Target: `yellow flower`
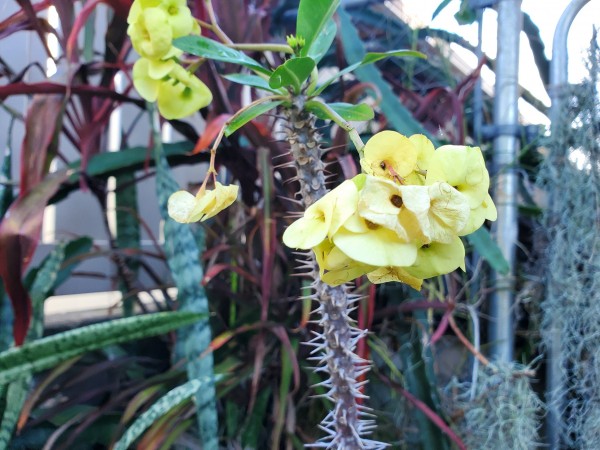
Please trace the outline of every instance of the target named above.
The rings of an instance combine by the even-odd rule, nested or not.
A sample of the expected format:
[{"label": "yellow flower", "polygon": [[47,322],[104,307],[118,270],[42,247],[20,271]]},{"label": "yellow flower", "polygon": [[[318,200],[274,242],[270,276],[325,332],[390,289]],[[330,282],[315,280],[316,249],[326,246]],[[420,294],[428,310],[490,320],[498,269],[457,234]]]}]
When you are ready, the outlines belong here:
[{"label": "yellow flower", "polygon": [[160,85],[163,80],[173,69],[177,65],[175,61],[171,60],[164,61],[158,60],[153,60],[145,58],[141,58],[134,64],[132,72],[134,85],[141,97],[148,101],[152,102],[156,101],[158,94]]},{"label": "yellow flower", "polygon": [[427,187],[419,186],[401,186],[380,177],[367,176],[360,197],[358,208],[358,214],[364,219],[368,221],[394,231],[399,239],[404,242],[419,241],[423,243],[429,242],[428,219],[427,215],[430,205],[430,200]]},{"label": "yellow flower", "polygon": [[449,145],[441,147],[435,151],[429,162],[429,166],[427,170],[426,184],[430,185],[440,181],[446,182],[455,188],[461,193],[467,197],[471,208],[475,208],[482,204],[488,193],[489,185],[489,176],[481,150],[477,147],[457,146]]},{"label": "yellow flower", "polygon": [[167,119],[176,119],[188,116],[209,104],[212,100],[212,94],[206,85],[194,75],[189,73],[182,67],[171,60],[164,61],[141,58],[133,65],[133,78],[134,84],[140,95],[147,101],[157,101],[159,112]]},{"label": "yellow flower", "polygon": [[470,214],[467,222],[457,235],[461,236],[470,234],[480,228],[483,224],[485,220],[495,221],[497,218],[497,211],[494,203],[489,193],[481,204],[477,207],[470,210]]},{"label": "yellow flower", "polygon": [[189,34],[197,27],[197,23],[193,18],[190,10],[187,6],[186,0],[135,0],[132,5],[127,20],[128,24],[132,24],[138,21],[144,10],[151,8],[158,8],[162,10],[166,13],[169,26],[170,26],[173,38],[180,37]]},{"label": "yellow flower", "polygon": [[212,93],[204,83],[198,78],[184,69],[184,68],[176,64],[170,72],[167,80],[161,80],[158,90],[157,97],[157,101],[159,112],[167,119],[176,119],[188,116],[196,112],[200,109],[208,105],[212,100]]},{"label": "yellow flower", "polygon": [[467,198],[447,183],[443,182],[437,182],[427,187],[430,200],[430,206],[428,211],[429,227],[429,237],[431,241],[436,241],[448,243],[452,242],[454,238],[466,225],[471,212]]},{"label": "yellow flower", "polygon": [[326,238],[332,236],[355,211],[358,199],[358,190],[353,180],[346,180],[341,184],[306,209],[304,215],[289,226],[284,233],[283,241],[289,248],[308,249],[315,247]]},{"label": "yellow flower", "polygon": [[420,290],[422,285],[423,280],[419,278],[415,277],[408,273],[405,267],[391,267],[380,267],[371,272],[367,273],[367,276],[370,282],[374,284],[378,284],[395,281],[404,283],[410,286],[416,290]]},{"label": "yellow flower", "polygon": [[464,270],[465,249],[460,238],[455,236],[450,243],[433,242],[418,249],[415,263],[410,267],[405,268],[408,274],[414,277],[424,279],[433,277],[451,272],[459,267]]},{"label": "yellow flower", "polygon": [[137,19],[129,25],[127,32],[131,39],[134,49],[143,57],[155,59],[159,59],[163,58],[168,54],[172,47],[173,32],[169,22],[168,14],[162,8],[153,7],[140,10],[137,15]]},{"label": "yellow flower", "polygon": [[413,264],[416,259],[417,246],[413,243],[408,243],[400,240],[394,231],[364,219],[357,214],[353,214],[345,223],[332,237],[333,242],[344,254],[358,262],[374,266],[408,266]]},{"label": "yellow flower", "polygon": [[204,221],[214,216],[229,206],[236,200],[239,188],[237,185],[231,185],[225,186],[216,181],[214,190],[200,190],[196,196],[186,191],[178,191],[172,194],[168,201],[168,213],[171,218],[180,223],[187,223],[199,221]]},{"label": "yellow flower", "polygon": [[[433,144],[427,137],[421,134],[409,136],[409,139],[413,144],[417,152],[417,156],[416,169],[421,172],[426,171],[429,166],[429,163],[435,151]],[[405,182],[410,185],[421,185],[425,184],[425,173],[419,173],[415,171],[405,177]]]},{"label": "yellow flower", "polygon": [[368,174],[399,181],[413,172],[417,164],[418,154],[413,142],[399,133],[388,130],[377,133],[369,139],[364,148],[364,157],[360,161],[363,171]]},{"label": "yellow flower", "polygon": [[313,248],[318,265],[320,269],[320,277],[322,281],[332,286],[337,286],[351,281],[374,269],[374,266],[365,265],[353,260],[346,255],[328,239],[324,239],[320,244]]}]

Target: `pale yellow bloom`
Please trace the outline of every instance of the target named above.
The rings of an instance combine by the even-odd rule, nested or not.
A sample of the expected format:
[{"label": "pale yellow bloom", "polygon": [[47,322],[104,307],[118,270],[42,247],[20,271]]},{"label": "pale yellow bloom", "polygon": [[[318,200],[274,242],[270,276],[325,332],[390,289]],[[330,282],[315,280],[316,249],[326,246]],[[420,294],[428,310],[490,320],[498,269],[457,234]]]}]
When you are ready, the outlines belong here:
[{"label": "pale yellow bloom", "polygon": [[367,176],[365,180],[364,187],[360,194],[360,198],[358,206],[358,214],[364,219],[393,231],[397,234],[398,239],[404,242],[410,242],[416,240],[428,242],[428,220],[427,216],[430,204],[428,188],[421,186],[405,186],[399,185],[383,178]]},{"label": "pale yellow bloom", "polygon": [[173,38],[180,37],[191,33],[197,29],[197,23],[193,18],[190,10],[187,6],[186,0],[135,0],[131,6],[127,21],[130,24],[136,23],[140,18],[144,10],[151,8],[157,8],[163,10],[167,17],[167,21],[171,29]]},{"label": "pale yellow bloom", "polygon": [[409,139],[413,144],[417,152],[417,159],[415,171],[405,177],[406,184],[413,185],[421,185],[425,184],[425,173],[435,150],[433,143],[424,135],[420,134],[409,136]]},{"label": "pale yellow bloom", "polygon": [[343,226],[332,237],[333,242],[344,254],[358,262],[369,265],[378,266],[408,266],[413,264],[416,258],[416,252],[417,246],[413,243],[408,243],[400,240],[394,231],[364,219],[357,214],[348,219]]},{"label": "pale yellow bloom", "polygon": [[138,15],[137,20],[129,25],[127,32],[131,39],[134,49],[143,57],[154,59],[162,59],[168,54],[172,47],[173,32],[169,22],[168,14],[161,8],[154,7],[141,10]]},{"label": "pale yellow bloom", "polygon": [[371,272],[367,273],[367,276],[370,282],[374,284],[380,284],[388,282],[401,282],[410,286],[416,290],[420,290],[422,285],[423,280],[413,276],[407,272],[406,267],[391,267],[380,267]]},{"label": "pale yellow bloom", "polygon": [[434,153],[429,162],[429,166],[427,170],[426,183],[429,185],[440,181],[448,183],[455,188],[461,193],[467,197],[471,208],[475,208],[481,205],[488,193],[489,185],[489,175],[480,149],[475,147],[449,145],[438,148]]},{"label": "pale yellow bloom", "polygon": [[353,180],[347,180],[332,190],[306,209],[304,215],[289,226],[284,233],[283,241],[289,248],[308,249],[313,248],[326,238],[331,237],[356,210],[358,198],[358,190]]},{"label": "pale yellow bloom", "polygon": [[471,212],[467,198],[447,183],[443,182],[437,182],[427,187],[430,200],[430,206],[428,212],[429,226],[428,235],[431,241],[436,241],[448,243],[452,242],[454,238],[466,225]]},{"label": "pale yellow bloom", "polygon": [[497,218],[497,211],[494,203],[490,195],[488,193],[482,204],[477,207],[470,210],[470,214],[467,222],[457,235],[461,236],[470,234],[480,228],[486,220],[495,221]]},{"label": "pale yellow bloom", "polygon": [[331,286],[337,286],[351,281],[374,269],[373,266],[366,265],[353,260],[346,255],[328,239],[326,239],[313,249],[320,271],[320,279]]},{"label": "pale yellow bloom", "polygon": [[369,139],[364,148],[364,156],[360,161],[363,171],[368,174],[399,181],[413,172],[417,165],[418,154],[414,144],[406,137],[396,132],[387,130],[377,133]]},{"label": "pale yellow bloom", "polygon": [[186,191],[178,191],[172,194],[168,201],[168,213],[171,218],[180,223],[187,223],[206,220],[214,216],[229,206],[236,200],[239,188],[237,185],[231,185],[225,186],[216,181],[214,190],[200,190],[196,196]]},{"label": "pale yellow bloom", "polygon": [[464,260],[465,256],[465,250],[461,240],[458,236],[455,236],[450,243],[433,242],[418,249],[415,263],[410,267],[404,269],[412,276],[417,278],[426,279],[451,272],[458,268],[465,270]]},{"label": "pale yellow bloom", "polygon": [[167,80],[162,80],[160,83],[157,96],[157,102],[160,113],[167,119],[175,119],[188,116],[196,112],[200,109],[208,105],[212,100],[212,93],[208,88],[199,78],[185,70],[182,66],[176,65],[170,73]]},{"label": "pale yellow bloom", "polygon": [[133,79],[136,89],[143,98],[148,101],[157,101],[159,111],[166,119],[176,119],[188,116],[209,104],[212,100],[212,94],[206,85],[198,78],[172,60],[163,61],[140,58],[133,66]]}]

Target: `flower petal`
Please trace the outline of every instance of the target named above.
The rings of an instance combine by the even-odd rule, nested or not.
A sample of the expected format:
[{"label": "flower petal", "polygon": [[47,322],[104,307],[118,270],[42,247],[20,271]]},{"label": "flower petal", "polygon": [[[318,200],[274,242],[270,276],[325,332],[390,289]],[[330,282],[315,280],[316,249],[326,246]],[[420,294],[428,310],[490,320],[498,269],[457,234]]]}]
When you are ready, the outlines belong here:
[{"label": "flower petal", "polygon": [[368,174],[395,180],[396,176],[405,177],[411,173],[416,168],[417,158],[417,151],[414,145],[409,139],[397,132],[387,130],[378,133],[369,139],[364,148],[364,157],[361,161],[361,165],[364,171]]}]

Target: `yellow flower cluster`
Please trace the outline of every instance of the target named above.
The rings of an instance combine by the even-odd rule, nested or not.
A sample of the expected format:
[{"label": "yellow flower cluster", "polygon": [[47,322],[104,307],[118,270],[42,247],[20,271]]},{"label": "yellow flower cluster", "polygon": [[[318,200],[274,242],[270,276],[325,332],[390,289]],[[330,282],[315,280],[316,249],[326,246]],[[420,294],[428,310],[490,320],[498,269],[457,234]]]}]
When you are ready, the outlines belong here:
[{"label": "yellow flower cluster", "polygon": [[206,106],[212,101],[212,93],[201,80],[175,62],[182,52],[172,45],[173,39],[190,34],[200,34],[200,28],[192,16],[185,0],[135,0],[129,12],[127,32],[131,39],[133,47],[142,57],[134,64],[133,73],[134,84],[140,95],[146,100],[152,102],[156,101],[160,112],[166,119],[175,119],[185,117]]},{"label": "yellow flower cluster", "polygon": [[283,235],[284,244],[292,248],[313,250],[320,268],[321,279],[331,285],[339,285],[365,274],[373,284],[399,280],[419,290],[424,279],[451,272],[459,267],[464,270],[465,251],[460,236],[471,234],[487,220],[496,220],[496,207],[488,193],[489,175],[480,149],[476,147],[458,146],[444,146],[435,150],[433,145],[423,134],[407,137],[392,131],[383,131],[372,137],[365,146],[361,166],[364,173],[344,182],[308,208],[302,217],[290,225]]}]

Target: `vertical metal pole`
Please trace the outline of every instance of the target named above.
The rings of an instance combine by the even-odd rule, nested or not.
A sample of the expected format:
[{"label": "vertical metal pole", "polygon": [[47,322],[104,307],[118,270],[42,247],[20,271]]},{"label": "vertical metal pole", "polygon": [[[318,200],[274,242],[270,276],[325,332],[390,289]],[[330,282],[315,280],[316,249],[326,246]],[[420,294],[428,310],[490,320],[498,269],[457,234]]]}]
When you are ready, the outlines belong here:
[{"label": "vertical metal pole", "polygon": [[[581,9],[587,4],[590,0],[572,0],[570,4],[566,7],[558,22],[553,39],[552,59],[550,65],[550,81],[549,92],[551,100],[550,116],[552,133],[555,133],[559,126],[561,106],[564,100],[564,92],[568,82],[568,61],[567,38],[572,22]],[[546,418],[546,435],[550,450],[558,450],[560,446],[561,414],[561,404],[563,400],[560,396],[560,387],[563,382],[561,367],[561,330],[554,320],[550,325],[549,339],[546,343],[547,350],[546,391],[546,402],[548,406]],[[553,198],[549,198],[548,210],[553,210]]]},{"label": "vertical metal pole", "polygon": [[518,230],[516,197],[517,193],[517,178],[513,167],[516,161],[519,142],[516,133],[518,126],[518,105],[519,91],[518,80],[520,35],[522,27],[521,0],[501,0],[498,4],[498,34],[494,115],[494,121],[498,134],[494,141],[494,164],[497,175],[494,191],[498,214],[495,230],[497,242],[510,267],[507,275],[495,274],[495,291],[491,298],[490,313],[491,317],[490,334],[492,356],[496,361],[508,362],[513,360],[513,319],[512,308],[514,293],[515,254]]}]

